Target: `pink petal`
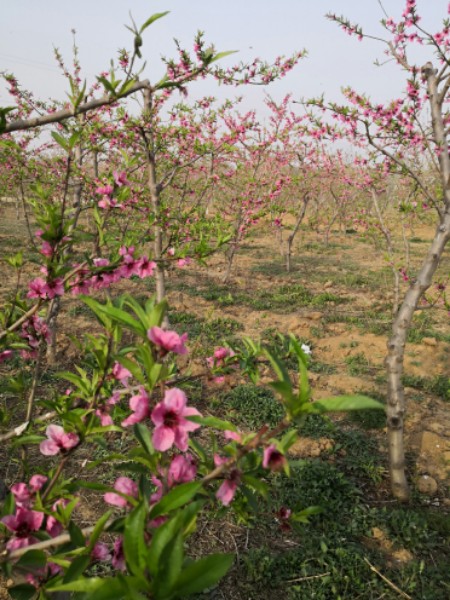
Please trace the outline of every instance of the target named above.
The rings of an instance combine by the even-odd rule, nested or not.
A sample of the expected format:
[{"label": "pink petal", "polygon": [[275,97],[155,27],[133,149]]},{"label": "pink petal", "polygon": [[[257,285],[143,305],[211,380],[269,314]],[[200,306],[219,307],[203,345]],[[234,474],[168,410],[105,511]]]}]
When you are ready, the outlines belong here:
[{"label": "pink petal", "polygon": [[166,407],[178,413],[180,413],[185,407],[187,402],[187,398],[184,392],[178,388],[173,388],[166,391],[163,401]]},{"label": "pink petal", "polygon": [[153,444],[155,449],[163,452],[171,448],[174,442],[175,438],[174,431],[170,428],[163,425],[155,428],[152,438]]},{"label": "pink petal", "polygon": [[44,441],[40,443],[40,451],[43,455],[48,456],[57,455],[60,451],[60,447],[57,443],[52,440],[44,440]]},{"label": "pink petal", "polygon": [[237,489],[237,482],[231,481],[226,479],[222,484],[218,490],[216,494],[217,499],[221,501],[224,506],[227,506],[233,499]]},{"label": "pink petal", "polygon": [[56,425],[49,425],[46,430],[46,435],[48,438],[57,442],[60,442],[61,438],[64,436],[65,432],[63,427]]}]

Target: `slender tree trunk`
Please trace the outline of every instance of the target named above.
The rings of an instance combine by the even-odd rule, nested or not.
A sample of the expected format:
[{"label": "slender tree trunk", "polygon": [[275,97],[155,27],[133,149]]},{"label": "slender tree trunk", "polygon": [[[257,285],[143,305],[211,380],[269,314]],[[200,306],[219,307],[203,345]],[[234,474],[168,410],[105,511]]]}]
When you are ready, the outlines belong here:
[{"label": "slender tree trunk", "polygon": [[[161,206],[160,189],[157,181],[156,162],[153,144],[152,133],[150,130],[150,140],[146,139],[147,153],[147,180],[150,193],[152,206],[155,218],[154,230],[153,259],[156,263],[155,273],[156,291],[156,296],[157,302],[161,302],[166,296],[166,290],[165,273],[163,259],[163,233],[161,225]],[[152,95],[151,90],[147,89],[144,93],[144,110],[151,116],[152,106]],[[167,327],[168,321],[164,321]]]},{"label": "slender tree trunk", "polygon": [[398,500],[405,501],[409,499],[409,490],[405,472],[404,439],[403,435],[405,406],[402,378],[404,367],[404,357],[407,335],[417,306],[424,293],[430,286],[446,245],[450,238],[450,160],[448,152],[445,128],[442,112],[442,106],[445,99],[445,93],[439,95],[437,73],[430,62],[421,70],[426,79],[431,110],[433,138],[437,145],[442,150],[439,154],[440,175],[445,209],[440,215],[440,221],[437,227],[433,241],[416,279],[408,290],[392,327],[392,335],[388,343],[388,353],[385,361],[388,380],[387,422],[391,485],[393,494]]},{"label": "slender tree trunk", "polygon": [[286,268],[287,272],[291,272],[291,267],[292,245],[295,237],[299,229],[305,215],[307,207],[309,200],[309,195],[310,194],[306,193],[303,199],[302,206],[293,230],[291,234],[287,237],[286,256]]},{"label": "slender tree trunk", "polygon": [[[47,346],[46,358],[48,366],[54,366],[56,362],[57,338],[58,317],[61,309],[61,297],[56,297],[52,303],[49,312],[47,323],[49,334],[49,340]],[[81,212],[82,204],[82,185],[81,178],[78,174],[78,180],[75,185],[73,194],[72,209],[69,217],[71,222],[68,232],[72,232],[76,227]],[[82,148],[81,144],[77,144],[74,154],[75,162],[80,170],[82,166]],[[68,257],[71,249],[71,245],[64,250],[64,257]]]},{"label": "slender tree trunk", "polygon": [[373,203],[380,227],[386,242],[386,246],[389,258],[390,265],[393,276],[394,288],[394,297],[392,309],[392,313],[395,318],[399,308],[399,292],[400,282],[399,273],[395,265],[395,253],[390,232],[386,225],[379,205],[377,192],[373,189],[371,191]]},{"label": "slender tree trunk", "polygon": [[235,255],[237,250],[237,246],[238,242],[234,241],[235,242],[231,242],[229,250],[227,254],[227,262],[226,271],[222,279],[223,284],[224,283],[228,283],[229,279],[231,275],[232,267]]}]

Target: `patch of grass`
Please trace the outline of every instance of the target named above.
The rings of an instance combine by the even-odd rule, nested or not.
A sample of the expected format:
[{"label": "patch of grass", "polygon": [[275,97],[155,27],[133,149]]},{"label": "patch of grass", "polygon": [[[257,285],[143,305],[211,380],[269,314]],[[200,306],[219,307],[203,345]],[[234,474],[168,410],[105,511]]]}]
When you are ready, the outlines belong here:
[{"label": "patch of grass", "polygon": [[[296,525],[285,535],[278,533],[278,543],[269,545],[259,536],[248,553],[243,554],[233,574],[233,593],[225,598],[269,600],[282,597],[293,600],[312,598],[323,600],[360,598],[366,600],[395,599],[399,596],[382,578],[371,570],[365,559],[369,560],[391,581],[406,593],[422,600],[447,600],[450,593],[450,582],[448,576],[450,518],[428,508],[390,504],[384,507],[372,506],[361,490],[361,483],[369,478],[376,485],[383,477],[383,468],[377,461],[376,443],[363,432],[344,431],[329,421],[312,414],[307,418],[303,432],[307,434],[327,435],[336,439],[345,453],[335,464],[318,460],[296,461],[292,467],[290,479],[280,474],[273,477],[273,489],[268,502],[272,515],[282,506],[297,510],[319,505],[324,509],[321,513],[310,518],[310,522],[303,525]],[[396,550],[409,550],[412,559],[406,564],[397,563],[391,554]],[[374,526],[382,530],[390,545],[387,551],[374,538],[372,533]],[[262,515],[258,523],[261,528],[272,526],[271,540],[277,540],[272,521]],[[285,536],[295,544],[285,544]]]},{"label": "patch of grass", "polygon": [[94,319],[96,318],[94,313],[93,312],[88,306],[83,303],[80,304],[68,310],[68,315],[72,317],[80,316],[84,316],[89,318]]},{"label": "patch of grass", "polygon": [[352,356],[349,356],[345,358],[349,375],[354,376],[359,376],[367,374],[369,370],[369,363],[367,358],[364,353],[360,352]]},{"label": "patch of grass", "polygon": [[409,375],[405,374],[402,379],[403,385],[406,387],[410,387],[422,391],[433,394],[448,402],[450,399],[450,380],[447,376],[441,375],[433,377],[425,377],[414,375]]},{"label": "patch of grass", "polygon": [[323,292],[313,297],[310,303],[311,306],[321,306],[319,307],[325,306],[329,303],[340,304],[344,303],[348,301],[348,299],[340,297],[330,292]]},{"label": "patch of grass", "polygon": [[205,355],[208,353],[209,349],[224,342],[231,342],[235,340],[234,334],[243,329],[243,325],[239,322],[231,318],[219,318],[207,320],[188,312],[178,311],[169,312],[169,322],[181,333],[188,333],[188,338],[193,341],[201,341],[204,345],[202,349]]},{"label": "patch of grass", "polygon": [[221,306],[236,305],[234,304],[245,305],[255,310],[271,310],[275,312],[288,313],[300,307],[310,306],[325,306],[330,303],[341,304],[349,300],[328,292],[315,295],[301,284],[297,283],[284,283],[278,287],[263,289],[251,289],[244,290],[228,285],[228,286],[210,282],[206,285],[198,285],[192,286],[184,282],[178,282],[175,286],[177,290],[186,292],[193,296],[201,296],[206,300],[215,302]]},{"label": "patch of grass", "polygon": [[252,429],[257,429],[266,424],[270,426],[275,426],[284,416],[285,412],[282,406],[278,401],[270,390],[250,384],[238,386],[228,393],[222,396],[219,402],[221,407],[225,409],[229,417],[237,424]]},{"label": "patch of grass", "polygon": [[318,361],[312,361],[310,365],[309,366],[309,371],[315,373],[319,373],[323,374],[328,375],[336,373],[337,369],[336,366],[326,363]]}]

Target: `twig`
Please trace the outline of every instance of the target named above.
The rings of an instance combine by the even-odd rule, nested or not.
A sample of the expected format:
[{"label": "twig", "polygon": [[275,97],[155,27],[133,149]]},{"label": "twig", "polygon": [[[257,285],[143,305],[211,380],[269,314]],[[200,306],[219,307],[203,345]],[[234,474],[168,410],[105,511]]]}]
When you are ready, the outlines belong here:
[{"label": "twig", "polygon": [[287,580],[284,581],[287,583],[295,583],[303,581],[321,578],[328,576],[332,573],[330,572],[324,572],[326,573],[316,575],[308,576],[301,577]]},{"label": "twig", "polygon": [[[4,434],[0,434],[0,442],[6,441],[12,438],[20,436],[26,430],[30,423],[29,421],[25,421],[11,430]],[[53,418],[59,414],[55,411],[51,411],[46,413],[40,417],[34,419],[33,423],[38,423],[47,421]]]},{"label": "twig", "polygon": [[408,599],[408,600],[412,600],[412,597],[403,591],[390,580],[379,571],[376,567],[371,564],[369,560],[365,557],[364,556],[364,561],[369,565],[370,569],[380,577],[386,583],[395,591],[402,597]]}]

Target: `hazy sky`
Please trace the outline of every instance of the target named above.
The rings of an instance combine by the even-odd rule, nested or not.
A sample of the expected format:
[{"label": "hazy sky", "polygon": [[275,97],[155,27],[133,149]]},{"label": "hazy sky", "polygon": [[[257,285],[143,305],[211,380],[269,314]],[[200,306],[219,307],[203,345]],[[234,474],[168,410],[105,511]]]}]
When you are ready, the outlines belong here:
[{"label": "hazy sky", "polygon": [[[155,81],[161,74],[160,55],[174,56],[173,38],[179,39],[184,45],[192,47],[192,40],[198,28],[206,32],[206,41],[215,43],[217,50],[239,50],[238,54],[224,61],[224,65],[257,56],[270,60],[281,54],[287,55],[298,49],[307,48],[308,56],[284,79],[266,88],[238,89],[227,87],[218,88],[214,82],[203,83],[193,91],[197,94],[211,94],[221,98],[245,93],[245,107],[261,107],[265,90],[278,100],[291,91],[295,99],[324,93],[331,99],[339,99],[341,86],[350,85],[380,101],[399,95],[404,82],[399,71],[392,63],[380,68],[374,66],[373,61],[384,57],[382,45],[372,41],[360,42],[344,33],[334,24],[324,18],[325,13],[333,11],[361,24],[367,33],[381,34],[379,22],[383,14],[378,0],[89,0],[2,0],[0,27],[0,71],[13,72],[22,84],[41,98],[64,98],[67,84],[59,72],[53,57],[53,46],[59,47],[69,64],[72,44],[71,29],[75,29],[84,75],[90,84],[101,70],[108,70],[110,61],[121,47],[132,48],[132,35],[125,29],[130,9],[138,25],[154,13],[170,10],[170,14],[153,25],[145,32],[142,52],[148,65],[143,75]],[[423,26],[435,33],[447,13],[448,0],[418,0],[418,6],[423,16]],[[398,18],[404,8],[405,0],[384,0],[383,4],[390,17]],[[0,105],[10,104],[4,89],[0,87]]]}]

